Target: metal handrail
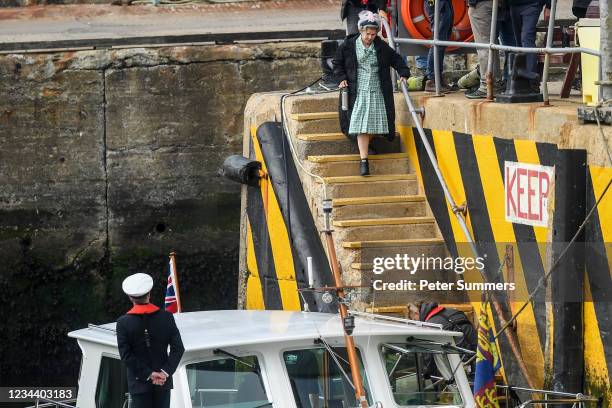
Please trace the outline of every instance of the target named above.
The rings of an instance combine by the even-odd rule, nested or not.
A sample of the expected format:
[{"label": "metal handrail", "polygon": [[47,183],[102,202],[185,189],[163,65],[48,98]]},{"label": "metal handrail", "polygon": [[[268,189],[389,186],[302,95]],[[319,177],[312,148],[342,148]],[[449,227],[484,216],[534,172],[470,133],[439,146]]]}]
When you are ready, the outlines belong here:
[{"label": "metal handrail", "polygon": [[349,314],[356,316],[369,318],[392,322],[407,324],[413,325],[421,327],[427,327],[439,329],[441,330],[443,326],[441,324],[419,321],[409,319],[383,315],[374,313],[362,312],[354,311],[350,311]]},{"label": "metal handrail", "polygon": [[585,401],[598,401],[597,398],[579,393],[571,393],[556,391],[537,389],[529,388],[525,387],[511,386],[500,384],[496,384],[496,388],[513,390],[515,391],[531,393],[531,394],[536,393],[549,395],[553,396],[564,397],[577,398],[581,398]]},{"label": "metal handrail", "polygon": [[[76,404],[76,399],[72,399],[59,401],[53,401],[55,400],[40,397],[36,399],[34,408],[56,407],[67,408],[77,408],[76,405],[68,405],[67,403],[75,402],[74,403]],[[40,402],[44,402],[41,406]]]},{"label": "metal handrail", "polygon": [[98,325],[93,324],[89,323],[87,328],[90,329],[99,330],[110,333],[116,334],[116,329],[105,327]]},{"label": "metal handrail", "polygon": [[598,401],[597,399],[593,400],[589,400],[580,398],[573,399],[559,399],[555,400],[541,399],[535,399],[529,400],[519,405],[517,408],[523,408],[529,405],[541,404],[550,405],[556,405],[575,404],[579,404],[579,406],[582,406],[584,402],[594,402]]},{"label": "metal handrail", "polygon": [[487,98],[492,101],[493,89],[492,73],[493,63],[493,50],[516,52],[532,54],[545,54],[544,69],[542,80],[543,86],[543,97],[545,105],[549,105],[548,82],[549,54],[583,53],[599,57],[601,66],[601,51],[583,47],[568,47],[552,48],[552,40],[556,14],[556,0],[551,0],[551,5],[547,33],[547,42],[546,47],[525,47],[509,46],[493,43],[496,41],[498,0],[493,0],[492,17],[489,43],[442,41],[438,39],[439,23],[439,2],[435,1],[434,14],[434,38],[430,40],[409,38],[394,38],[386,20],[380,19],[388,34],[390,46],[395,49],[396,44],[401,43],[434,46],[434,70],[436,95],[440,96],[440,79],[441,73],[438,52],[438,46],[477,49],[489,49],[489,54],[487,64],[487,75],[492,77],[487,78]]},{"label": "metal handrail", "polygon": [[[550,405],[574,403],[581,407],[586,403],[600,403],[602,399],[580,393],[571,393],[539,389],[505,385],[501,384],[495,384],[495,388],[499,390],[504,390],[507,402],[509,396],[508,392],[511,391],[525,392],[529,394],[542,395],[544,399],[531,399],[522,403],[517,408],[533,404],[541,404],[545,406]],[[549,396],[554,397],[561,397],[556,399],[549,399]],[[469,382],[470,386],[474,386],[474,382]]]},{"label": "metal handrail", "polygon": [[549,48],[545,47],[528,47],[508,46],[497,44],[491,44],[471,42],[464,42],[452,41],[415,39],[401,38],[394,38],[395,43],[417,44],[428,45],[433,44],[450,47],[458,47],[478,49],[489,49],[528,53],[545,53],[552,54],[575,53],[583,53],[600,57],[601,53],[600,51],[588,48],[582,47]]},{"label": "metal handrail", "polygon": [[[437,177],[443,190],[444,196],[450,208],[455,216],[464,235],[467,243],[475,259],[480,258],[480,252],[462,214],[461,208],[457,206],[451,194],[447,184],[442,174],[436,157],[422,127],[421,119],[418,115],[418,110],[416,109],[408,92],[406,82],[401,80],[401,87],[406,103],[423,145]],[[533,383],[528,374],[527,368],[522,360],[519,356],[519,348],[517,340],[510,334],[505,332],[513,352],[517,356],[519,367],[529,385],[533,387]],[[505,320],[501,303],[496,294],[490,291],[489,297],[503,326],[508,324]],[[484,271],[481,271],[481,275],[484,281],[488,282],[490,278]],[[398,39],[394,39],[390,35],[390,44],[393,48]],[[389,28],[387,22],[382,19],[385,28]]]}]

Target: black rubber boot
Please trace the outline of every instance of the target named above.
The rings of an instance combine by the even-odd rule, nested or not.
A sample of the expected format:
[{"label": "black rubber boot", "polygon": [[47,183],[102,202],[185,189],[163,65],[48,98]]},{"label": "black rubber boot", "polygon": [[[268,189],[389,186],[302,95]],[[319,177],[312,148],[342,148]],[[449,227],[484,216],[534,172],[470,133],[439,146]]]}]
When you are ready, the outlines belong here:
[{"label": "black rubber boot", "polygon": [[361,176],[365,176],[370,175],[368,159],[361,159],[360,164],[360,174]]}]

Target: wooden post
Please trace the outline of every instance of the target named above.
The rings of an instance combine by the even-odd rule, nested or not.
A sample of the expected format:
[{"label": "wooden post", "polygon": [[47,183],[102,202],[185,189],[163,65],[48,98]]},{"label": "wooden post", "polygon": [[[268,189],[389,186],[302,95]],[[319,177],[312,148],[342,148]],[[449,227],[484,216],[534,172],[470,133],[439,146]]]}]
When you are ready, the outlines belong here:
[{"label": "wooden post", "polygon": [[[344,335],[351,373],[355,390],[356,399],[362,408],[368,408],[368,403],[365,394],[361,374],[359,370],[359,364],[353,338],[345,332]],[[344,299],[344,294],[343,285],[340,268],[338,263],[333,240],[331,230],[324,231],[328,252],[328,254],[331,265],[335,283],[338,299]],[[339,302],[339,310],[342,323],[348,315],[348,309],[344,303]]]}]

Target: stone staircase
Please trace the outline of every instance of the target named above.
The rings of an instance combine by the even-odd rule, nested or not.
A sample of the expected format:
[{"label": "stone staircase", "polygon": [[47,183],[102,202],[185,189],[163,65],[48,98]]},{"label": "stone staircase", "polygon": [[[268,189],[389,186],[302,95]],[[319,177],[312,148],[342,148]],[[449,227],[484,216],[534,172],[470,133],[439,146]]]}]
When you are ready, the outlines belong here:
[{"label": "stone staircase", "polygon": [[[317,225],[321,229],[323,225],[323,217],[320,209],[325,187],[333,205],[333,222],[335,247],[346,285],[369,285],[372,279],[382,279],[388,283],[411,278],[407,271],[390,270],[379,276],[372,273],[373,257],[393,257],[398,254],[413,256],[445,256],[446,248],[419,184],[414,169],[402,147],[398,136],[392,143],[381,138],[374,141],[373,146],[379,154],[370,156],[371,176],[362,177],[358,175],[359,158],[357,146],[340,133],[337,110],[338,94],[295,97],[287,101],[288,124],[298,156],[305,168],[324,179],[324,183],[300,171],[303,186]],[[404,304],[417,299],[408,292],[396,292],[376,292],[376,306]]]}]

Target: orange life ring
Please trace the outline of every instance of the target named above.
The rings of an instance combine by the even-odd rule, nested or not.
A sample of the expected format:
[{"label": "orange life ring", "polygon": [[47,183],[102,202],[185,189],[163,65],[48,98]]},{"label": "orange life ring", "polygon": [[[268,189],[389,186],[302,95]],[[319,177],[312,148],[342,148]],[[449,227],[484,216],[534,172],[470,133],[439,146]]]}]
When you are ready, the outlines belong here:
[{"label": "orange life ring", "polygon": [[[423,0],[401,0],[401,16],[403,24],[412,38],[419,39],[432,39],[433,37],[430,27],[429,19],[425,10]],[[451,41],[471,42],[473,38],[468,12],[468,8],[465,0],[452,0],[453,14],[454,14]],[[449,47],[449,51],[455,50],[459,47]]]}]

